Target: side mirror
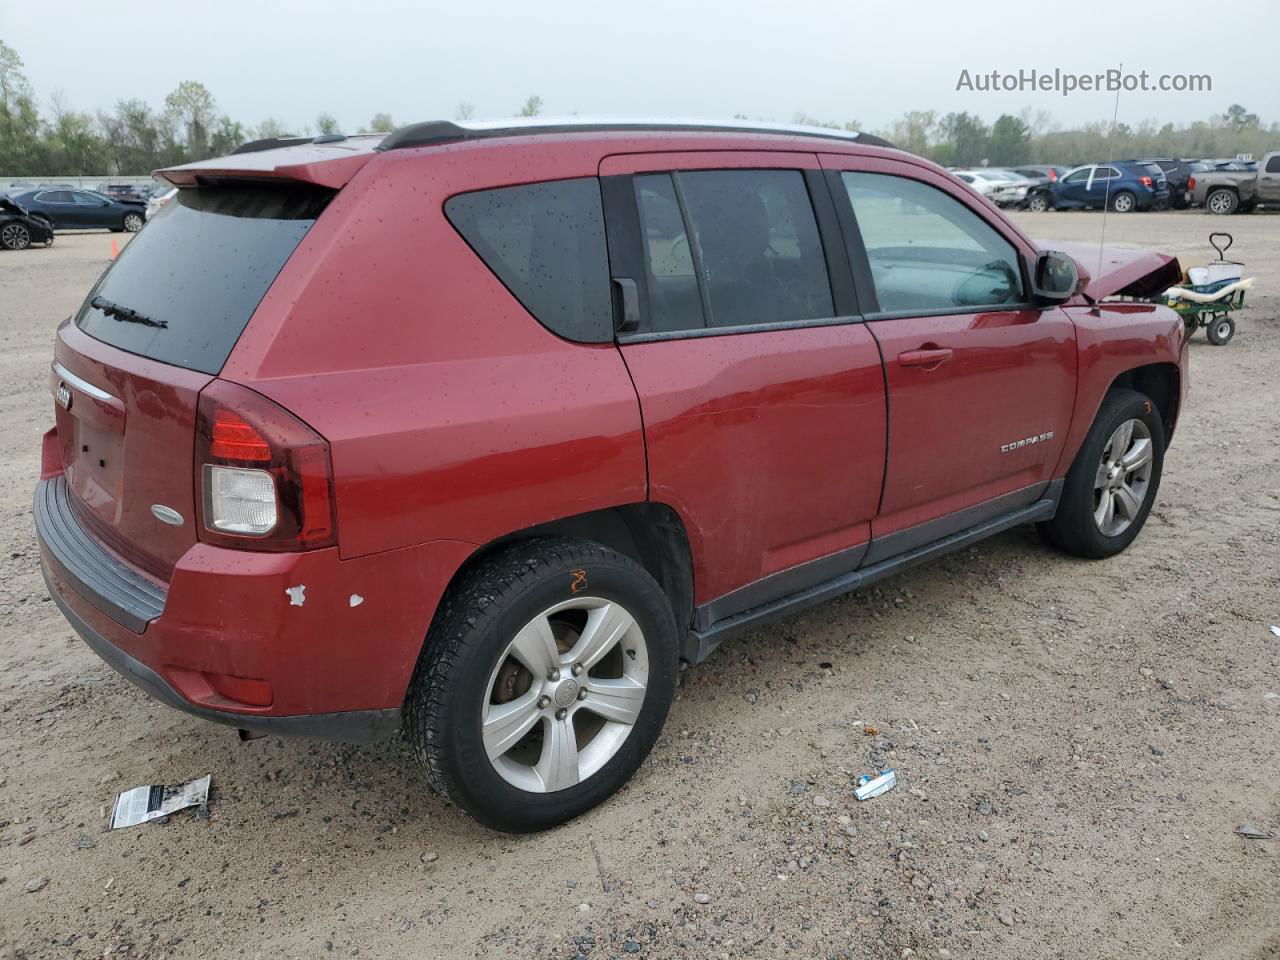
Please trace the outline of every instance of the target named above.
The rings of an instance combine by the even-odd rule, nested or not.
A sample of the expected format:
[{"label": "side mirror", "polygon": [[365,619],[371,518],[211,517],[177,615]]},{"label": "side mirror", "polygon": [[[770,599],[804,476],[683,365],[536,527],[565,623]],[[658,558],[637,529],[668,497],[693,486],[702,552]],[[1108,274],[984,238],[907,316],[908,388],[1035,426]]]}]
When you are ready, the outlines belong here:
[{"label": "side mirror", "polygon": [[1064,303],[1077,294],[1082,286],[1080,272],[1075,261],[1064,253],[1053,251],[1046,251],[1039,254],[1035,264],[1032,283],[1032,292],[1036,303],[1042,305],[1052,305]]}]

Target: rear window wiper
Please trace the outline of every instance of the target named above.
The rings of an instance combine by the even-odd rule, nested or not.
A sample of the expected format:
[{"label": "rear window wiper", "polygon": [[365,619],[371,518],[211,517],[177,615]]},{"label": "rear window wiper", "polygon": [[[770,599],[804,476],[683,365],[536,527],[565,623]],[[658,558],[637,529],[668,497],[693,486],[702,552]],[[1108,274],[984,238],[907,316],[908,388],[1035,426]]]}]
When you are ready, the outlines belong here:
[{"label": "rear window wiper", "polygon": [[163,329],[168,327],[168,322],[164,320],[156,320],[146,316],[130,308],[115,303],[100,296],[96,296],[90,301],[90,305],[106,315],[122,321]]}]

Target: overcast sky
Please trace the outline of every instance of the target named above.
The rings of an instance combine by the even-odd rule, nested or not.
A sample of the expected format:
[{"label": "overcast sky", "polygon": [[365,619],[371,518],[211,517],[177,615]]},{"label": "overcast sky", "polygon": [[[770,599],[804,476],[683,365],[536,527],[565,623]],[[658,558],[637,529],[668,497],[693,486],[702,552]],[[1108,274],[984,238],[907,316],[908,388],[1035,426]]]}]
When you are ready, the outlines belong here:
[{"label": "overcast sky", "polygon": [[1111,118],[1114,94],[982,93],[955,90],[962,71],[1037,69],[1091,73],[1124,64],[1126,71],[1209,73],[1212,93],[1122,93],[1121,121],[1191,122],[1240,102],[1267,121],[1280,120],[1280,83],[1277,79],[1278,0],[1162,0],[1136,4],[986,0],[968,4],[933,0],[750,0],[611,2],[604,0],[468,0],[447,3],[392,0],[230,0],[194,5],[167,5],[148,0],[0,0],[0,39],[16,49],[43,104],[57,90],[72,108],[91,111],[134,96],[158,106],[180,80],[197,80],[209,87],[221,111],[250,126],[274,116],[299,132],[323,110],[336,116],[342,129],[352,132],[377,112],[388,112],[399,122],[451,118],[460,100],[474,104],[477,118],[512,115],[530,93],[542,96],[545,114],[729,117],[735,114],[789,122],[797,111],[833,121],[857,120],[867,130],[885,127],[908,109],[970,110],[987,120],[1028,107],[1049,112],[1060,126]]}]

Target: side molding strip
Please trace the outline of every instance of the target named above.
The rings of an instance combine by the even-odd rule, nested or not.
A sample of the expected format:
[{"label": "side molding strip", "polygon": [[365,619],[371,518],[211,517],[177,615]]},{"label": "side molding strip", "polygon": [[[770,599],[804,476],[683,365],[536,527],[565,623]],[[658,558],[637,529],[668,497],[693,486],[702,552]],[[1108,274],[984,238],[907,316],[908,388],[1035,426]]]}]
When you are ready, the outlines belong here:
[{"label": "side molding strip", "polygon": [[[709,627],[689,631],[681,656],[692,663],[701,663],[723,641],[776,618],[805,610],[833,598],[853,591],[919,564],[958,550],[1016,526],[1050,519],[1055,514],[1064,480],[1059,479],[1050,484],[1043,498],[1038,501],[880,562],[818,583],[779,599],[714,622]],[[695,612],[695,622],[701,621]]]}]

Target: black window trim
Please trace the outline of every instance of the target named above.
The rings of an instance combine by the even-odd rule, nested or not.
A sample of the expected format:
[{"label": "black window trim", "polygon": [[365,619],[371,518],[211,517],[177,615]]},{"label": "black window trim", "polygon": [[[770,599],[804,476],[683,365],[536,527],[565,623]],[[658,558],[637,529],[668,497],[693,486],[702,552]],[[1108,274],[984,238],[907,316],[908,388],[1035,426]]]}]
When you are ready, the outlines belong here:
[{"label": "black window trim", "polygon": [[905,172],[889,172],[848,169],[829,169],[825,171],[828,187],[844,230],[849,258],[859,296],[863,302],[862,315],[867,322],[937,316],[962,316],[996,312],[1043,311],[1049,307],[1024,300],[1017,303],[969,306],[953,306],[924,310],[912,309],[888,311],[881,310],[872,277],[869,259],[853,207],[841,175],[845,173],[872,173],[912,180],[935,190],[954,200],[985,223],[1012,247],[1018,260],[1024,298],[1030,290],[1028,262],[1020,245],[1009,238],[1005,230],[981,211],[974,208],[955,195],[920,177],[912,176]]},{"label": "black window trim", "polygon": [[[845,254],[846,237],[828,182],[820,169],[755,164],[748,166],[649,170],[600,177],[609,254],[611,280],[633,280],[637,286],[642,327],[649,316],[648,269],[633,178],[664,174],[670,178],[686,228],[702,305],[704,326],[685,330],[618,332],[615,337],[617,344],[643,343],[850,324],[865,322],[859,284],[851,271],[849,259]],[[701,249],[695,234],[688,231],[689,219],[678,174],[744,170],[800,172],[808,194],[822,250],[835,316],[754,324],[714,326],[700,268]],[[620,306],[615,295],[615,331],[621,320]]]}]

